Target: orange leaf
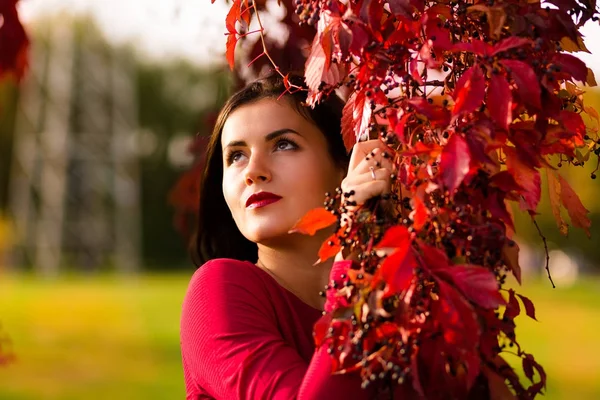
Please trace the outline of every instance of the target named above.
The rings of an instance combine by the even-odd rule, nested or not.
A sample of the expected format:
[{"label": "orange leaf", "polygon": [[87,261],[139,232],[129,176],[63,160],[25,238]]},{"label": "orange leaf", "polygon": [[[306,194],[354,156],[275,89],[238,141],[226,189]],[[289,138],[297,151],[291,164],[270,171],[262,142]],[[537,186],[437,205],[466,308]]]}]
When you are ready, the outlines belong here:
[{"label": "orange leaf", "polygon": [[413,226],[416,231],[420,231],[427,221],[428,217],[428,211],[423,202],[418,195],[413,198],[414,209],[409,216],[413,221]]},{"label": "orange leaf", "polygon": [[549,196],[552,212],[556,221],[558,226],[561,233],[566,236],[568,233],[568,226],[562,217],[561,212],[561,205],[560,200],[561,190],[561,186],[558,180],[555,176],[553,172],[546,169],[547,173]]},{"label": "orange leaf", "polygon": [[230,67],[231,70],[233,70],[235,65],[234,55],[237,42],[237,38],[235,33],[232,33],[228,35],[226,45],[226,58]]},{"label": "orange leaf", "polygon": [[228,13],[226,17],[226,28],[228,33],[232,34],[237,33],[236,26],[237,21],[241,19],[241,6],[239,0],[234,0]]},{"label": "orange leaf", "polygon": [[311,210],[302,217],[287,233],[297,233],[313,235],[319,230],[323,229],[330,226],[336,222],[338,218],[324,208],[316,208]]},{"label": "orange leaf", "polygon": [[590,231],[591,222],[587,215],[589,212],[583,205],[577,194],[563,177],[559,173],[558,177],[561,188],[560,198],[562,203],[566,209],[573,225],[583,229],[589,238],[591,236]]},{"label": "orange leaf", "polygon": [[316,265],[325,261],[330,258],[334,256],[341,250],[341,246],[338,239],[336,234],[334,234],[324,241],[319,250],[318,254],[319,258],[315,264]]}]

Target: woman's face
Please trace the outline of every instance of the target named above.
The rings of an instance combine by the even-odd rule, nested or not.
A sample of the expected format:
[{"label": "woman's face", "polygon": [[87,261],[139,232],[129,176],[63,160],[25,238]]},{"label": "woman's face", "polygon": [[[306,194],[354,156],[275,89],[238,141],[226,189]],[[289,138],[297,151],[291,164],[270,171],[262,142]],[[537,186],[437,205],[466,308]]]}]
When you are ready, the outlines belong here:
[{"label": "woman's face", "polygon": [[[335,190],[346,172],[336,166],[329,152],[326,139],[317,127],[302,116],[284,99],[262,99],[242,106],[231,113],[223,126],[221,142],[223,153],[223,177],[222,186],[224,197],[238,228],[245,237],[253,242],[266,244],[288,236],[288,230],[310,209],[323,206],[325,192]],[[275,196],[254,197],[257,201],[253,202],[251,196],[261,192],[270,193]]]}]

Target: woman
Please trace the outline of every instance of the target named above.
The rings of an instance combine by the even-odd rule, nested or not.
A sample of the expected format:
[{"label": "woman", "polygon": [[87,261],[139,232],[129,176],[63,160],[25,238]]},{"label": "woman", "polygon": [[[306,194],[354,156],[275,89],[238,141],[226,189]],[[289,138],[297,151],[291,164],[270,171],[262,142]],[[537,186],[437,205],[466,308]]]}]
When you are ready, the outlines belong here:
[{"label": "woman", "polygon": [[334,96],[322,101],[313,109],[302,106],[307,92],[286,93],[282,78],[274,76],[253,83],[233,96],[222,109],[209,144],[206,166],[202,183],[197,242],[198,261],[203,264],[192,277],[184,302],[181,324],[181,344],[187,399],[211,398],[226,399],[360,398],[373,395],[373,391],[362,390],[359,374],[331,375],[331,361],[325,345],[315,349],[312,333],[313,325],[321,316],[326,305],[319,293],[330,280],[339,277],[348,267],[349,262],[336,257],[335,269],[331,260],[315,265],[319,246],[332,231],[325,229],[312,236],[288,233],[291,227],[309,210],[323,205],[325,194],[341,186],[344,193],[354,191],[352,199],[359,204],[389,190],[392,165],[382,154],[384,147],[378,140],[357,143],[349,160],[340,133],[342,101]]}]

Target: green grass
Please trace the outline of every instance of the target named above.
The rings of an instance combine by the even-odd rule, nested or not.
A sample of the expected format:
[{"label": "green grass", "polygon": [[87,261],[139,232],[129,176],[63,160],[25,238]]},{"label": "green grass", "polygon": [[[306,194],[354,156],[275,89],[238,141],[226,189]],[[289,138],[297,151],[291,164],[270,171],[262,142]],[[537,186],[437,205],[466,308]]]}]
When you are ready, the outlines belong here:
[{"label": "green grass", "polygon": [[[180,363],[178,331],[181,302],[189,275],[148,275],[132,281],[103,278],[72,278],[51,282],[42,282],[27,278],[0,277],[0,319],[4,331],[10,335],[17,358],[16,363],[0,368],[0,400],[105,399],[184,399],[183,380]],[[527,285],[519,291],[531,297],[537,307],[538,322],[519,316],[517,334],[523,347],[534,354],[549,374],[547,399],[600,399],[600,307],[600,279],[587,279],[568,289],[552,289],[546,281]]]}]

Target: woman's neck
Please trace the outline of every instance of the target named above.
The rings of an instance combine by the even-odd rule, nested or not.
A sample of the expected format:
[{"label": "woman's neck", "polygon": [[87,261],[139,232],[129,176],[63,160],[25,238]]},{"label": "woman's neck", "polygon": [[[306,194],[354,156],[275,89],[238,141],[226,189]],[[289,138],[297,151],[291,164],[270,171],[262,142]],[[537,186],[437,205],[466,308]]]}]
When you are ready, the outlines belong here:
[{"label": "woman's neck", "polygon": [[319,295],[319,291],[323,290],[328,281],[333,259],[314,265],[318,258],[318,250],[327,236],[315,235],[314,237],[308,236],[297,237],[289,244],[258,244],[258,260],[257,265],[268,273],[283,287],[293,293],[303,301],[314,308],[322,310],[324,306],[324,298]]}]

